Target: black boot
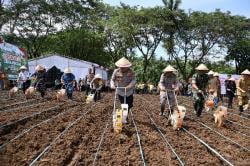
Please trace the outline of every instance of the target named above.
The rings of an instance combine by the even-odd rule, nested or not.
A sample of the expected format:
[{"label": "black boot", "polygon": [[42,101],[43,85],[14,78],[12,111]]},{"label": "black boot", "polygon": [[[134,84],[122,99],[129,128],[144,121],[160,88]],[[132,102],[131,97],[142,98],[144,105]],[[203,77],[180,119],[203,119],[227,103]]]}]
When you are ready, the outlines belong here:
[{"label": "black boot", "polygon": [[203,104],[200,100],[197,104],[196,110],[197,108],[196,113],[197,117],[200,117],[203,109]]},{"label": "black boot", "polygon": [[160,112],[160,114],[158,115],[163,116],[164,111],[164,107],[161,107]]},{"label": "black boot", "polygon": [[41,92],[41,97],[44,98],[45,94],[45,92]]},{"label": "black boot", "polygon": [[196,100],[193,104],[194,110],[195,115],[198,111],[198,102]]},{"label": "black boot", "polygon": [[174,110],[172,108],[170,113],[170,111],[169,111],[167,116],[165,116],[169,119],[167,120],[168,126],[171,122],[171,118],[170,118],[173,113]]},{"label": "black boot", "polygon": [[239,106],[239,111],[242,112],[243,112],[243,106],[241,106],[243,105]]}]

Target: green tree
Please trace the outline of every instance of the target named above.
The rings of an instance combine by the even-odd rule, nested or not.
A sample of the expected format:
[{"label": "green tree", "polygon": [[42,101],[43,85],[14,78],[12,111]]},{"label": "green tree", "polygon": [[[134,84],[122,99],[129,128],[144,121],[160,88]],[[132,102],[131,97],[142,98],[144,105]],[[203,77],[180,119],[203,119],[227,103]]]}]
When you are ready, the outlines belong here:
[{"label": "green tree", "polygon": [[198,64],[203,63],[208,60],[222,50],[218,47],[222,39],[222,28],[219,27],[223,24],[224,14],[219,11],[210,13],[198,12],[193,12],[189,14],[182,14],[180,18],[182,18],[178,25],[178,32],[173,35],[174,44],[170,45],[166,39],[164,46],[168,52],[172,49],[171,55],[178,69],[185,80],[186,80],[195,72],[195,68]]},{"label": "green tree", "polygon": [[[147,72],[145,73],[144,74],[143,67],[143,58],[141,57],[139,57],[134,59],[134,69],[136,73],[137,79],[138,82],[151,83],[157,86],[158,83],[160,79],[161,73],[162,75],[162,70],[167,66],[167,62],[161,58],[158,61],[157,59],[153,57],[150,62],[148,68]],[[145,82],[144,77],[148,78],[147,79]]]},{"label": "green tree", "polygon": [[109,17],[102,22],[104,27],[105,27],[104,32],[104,33],[106,37],[106,49],[108,53],[112,60],[112,64],[113,64],[119,59],[122,57],[125,57],[132,60],[135,55],[135,45],[133,41],[130,37],[123,33],[122,34],[123,27],[119,25],[121,12],[123,11],[123,9],[111,7],[107,7],[107,13],[106,17]]},{"label": "green tree", "polygon": [[104,49],[105,45],[105,37],[103,33],[94,32],[83,28],[79,28],[77,29],[70,29],[63,31],[57,33],[57,34],[49,36],[49,37],[46,41],[47,45],[47,49],[44,49],[44,53],[58,53],[64,55],[70,56],[76,58],[85,60],[98,63],[99,64],[103,65],[108,66],[110,60],[106,53]]},{"label": "green tree", "polygon": [[250,69],[250,41],[249,39],[247,40],[241,40],[237,42],[230,47],[229,47],[228,51],[228,55],[226,56],[226,60],[233,60],[235,62],[236,72],[236,73],[240,74],[243,70],[248,69]]},{"label": "green tree", "polygon": [[[131,7],[126,6],[121,13],[119,25],[121,28],[124,35],[132,39],[137,49],[143,58],[143,73],[146,73],[151,60],[154,56],[155,55],[155,51],[159,45],[163,38],[164,32],[164,28],[168,27],[169,26],[169,22],[163,22],[161,16],[165,15],[163,8],[159,7],[151,8],[143,8],[139,9],[135,7],[131,8]],[[147,81],[147,80],[144,74],[143,77],[144,82]]]}]

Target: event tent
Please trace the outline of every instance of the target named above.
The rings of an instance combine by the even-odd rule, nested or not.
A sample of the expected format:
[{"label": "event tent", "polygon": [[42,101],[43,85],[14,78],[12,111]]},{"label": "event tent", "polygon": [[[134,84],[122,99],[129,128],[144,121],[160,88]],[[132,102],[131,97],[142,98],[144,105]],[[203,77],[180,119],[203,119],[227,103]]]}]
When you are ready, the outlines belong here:
[{"label": "event tent", "polygon": [[95,63],[90,62],[77,59],[63,56],[59,55],[46,55],[48,56],[43,56],[38,58],[32,59],[29,60],[28,64],[30,73],[34,73],[35,71],[35,67],[39,64],[43,65],[47,70],[48,70],[55,66],[56,68],[61,70],[63,72],[65,68],[69,67],[71,68],[73,73],[76,77],[76,81],[77,80],[84,78],[85,78],[88,72],[88,68],[91,68],[95,70],[95,74],[101,74],[104,80],[107,80],[108,78],[108,73],[106,69]]}]

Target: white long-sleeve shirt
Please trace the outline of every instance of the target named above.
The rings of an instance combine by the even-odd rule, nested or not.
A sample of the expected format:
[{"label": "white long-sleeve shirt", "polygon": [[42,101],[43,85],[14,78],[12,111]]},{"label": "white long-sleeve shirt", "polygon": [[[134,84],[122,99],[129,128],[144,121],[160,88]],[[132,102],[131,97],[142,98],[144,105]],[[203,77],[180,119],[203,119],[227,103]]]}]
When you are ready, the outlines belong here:
[{"label": "white long-sleeve shirt", "polygon": [[30,75],[29,72],[25,71],[23,72],[21,71],[18,76],[18,81],[22,83],[27,81],[28,80]]}]

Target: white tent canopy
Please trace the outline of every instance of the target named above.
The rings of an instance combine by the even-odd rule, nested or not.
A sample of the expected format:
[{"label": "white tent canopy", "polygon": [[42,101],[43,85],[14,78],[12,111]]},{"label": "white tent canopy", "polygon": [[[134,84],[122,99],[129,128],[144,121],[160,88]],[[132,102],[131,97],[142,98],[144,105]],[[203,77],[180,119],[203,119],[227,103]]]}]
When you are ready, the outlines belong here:
[{"label": "white tent canopy", "polygon": [[29,67],[29,71],[30,73],[34,73],[35,71],[35,67],[39,64],[44,66],[47,70],[55,66],[63,72],[65,68],[70,67],[72,70],[72,72],[75,76],[77,81],[78,80],[84,78],[85,78],[88,73],[88,68],[95,68],[95,73],[97,74],[101,74],[104,80],[106,80],[108,79],[108,75],[106,70],[102,68],[97,64],[81,60],[67,57],[62,56],[58,55],[49,55],[47,56],[41,57],[34,59],[29,60],[29,64],[28,62]]}]

